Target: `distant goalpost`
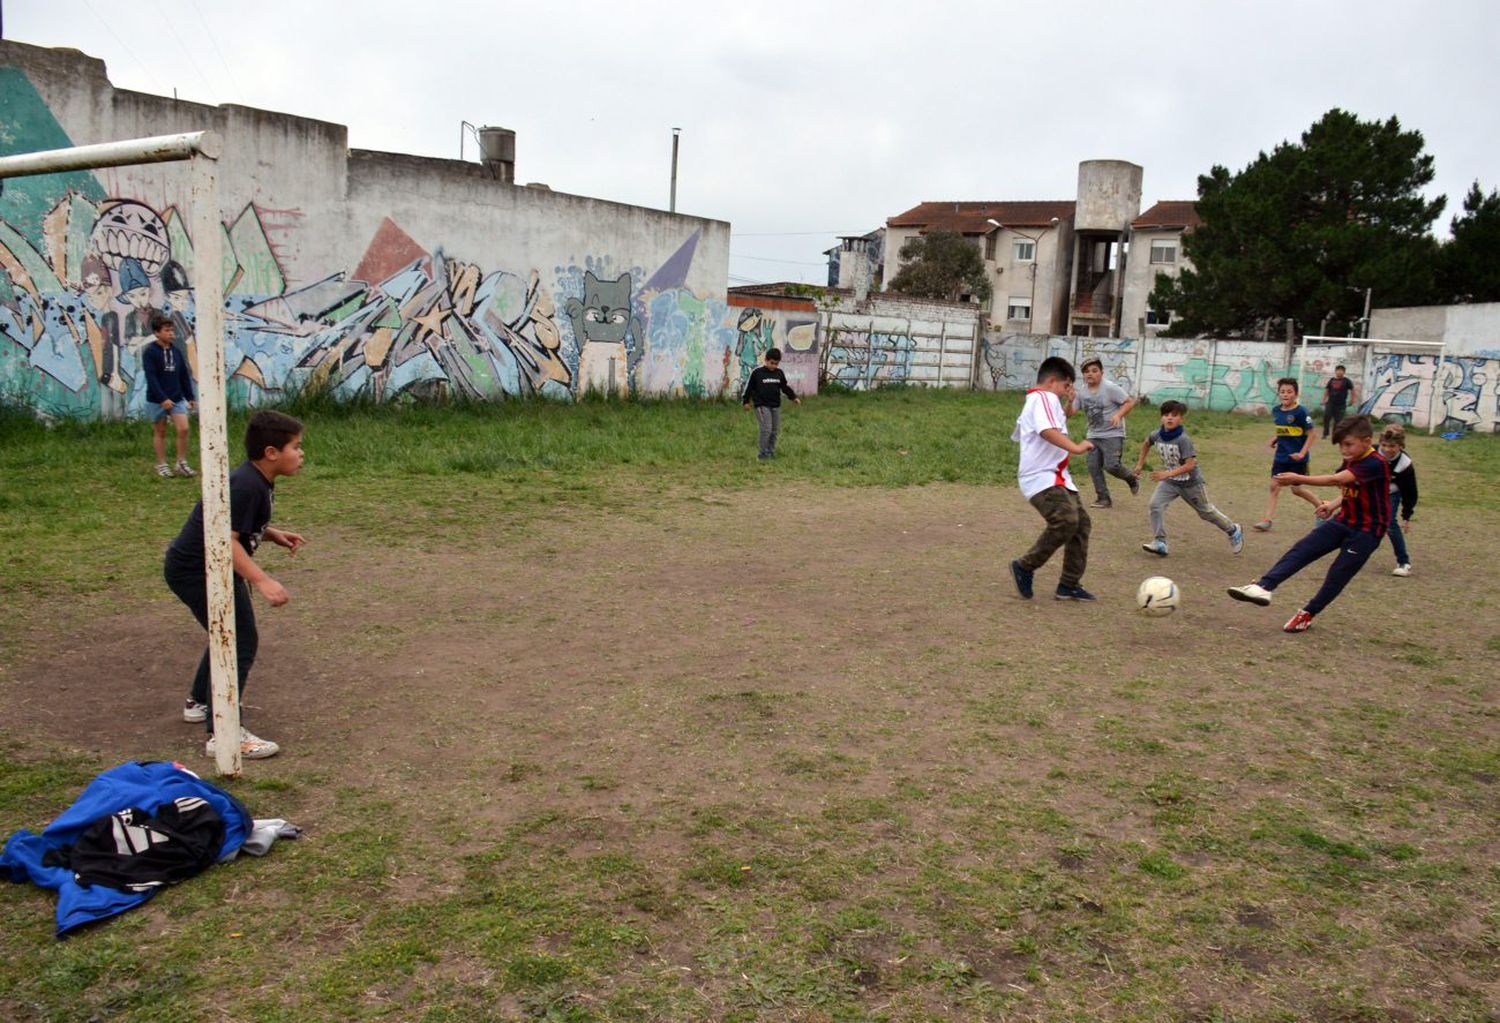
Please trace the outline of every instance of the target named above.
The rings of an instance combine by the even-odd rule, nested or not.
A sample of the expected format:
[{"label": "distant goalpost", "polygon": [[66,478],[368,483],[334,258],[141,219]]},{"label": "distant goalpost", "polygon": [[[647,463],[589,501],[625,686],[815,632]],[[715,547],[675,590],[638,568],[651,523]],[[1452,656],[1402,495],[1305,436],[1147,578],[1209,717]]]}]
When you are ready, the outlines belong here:
[{"label": "distant goalpost", "polygon": [[[1435,434],[1440,428],[1441,420],[1438,414],[1443,370],[1446,363],[1446,343],[1393,339],[1352,338],[1311,335],[1303,337],[1299,351],[1298,368],[1298,381],[1306,378],[1309,343],[1328,346],[1366,346],[1366,369],[1370,364],[1370,355],[1378,350],[1399,354],[1427,354],[1435,356],[1433,384],[1429,398],[1428,417],[1429,434]],[[1373,388],[1373,374],[1366,372],[1360,383],[1368,395]],[[1414,420],[1412,426],[1419,426]]]},{"label": "distant goalpost", "polygon": [[213,720],[216,734],[236,736],[236,741],[216,742],[216,765],[221,776],[237,776],[241,771],[240,731],[229,518],[224,355],[221,219],[218,198],[217,162],[223,150],[219,136],[212,130],[105,143],[0,157],[0,185],[7,178],[163,162],[190,161],[191,179],[190,221],[193,226],[195,317],[194,330],[198,343],[200,465],[205,528],[205,549]]}]

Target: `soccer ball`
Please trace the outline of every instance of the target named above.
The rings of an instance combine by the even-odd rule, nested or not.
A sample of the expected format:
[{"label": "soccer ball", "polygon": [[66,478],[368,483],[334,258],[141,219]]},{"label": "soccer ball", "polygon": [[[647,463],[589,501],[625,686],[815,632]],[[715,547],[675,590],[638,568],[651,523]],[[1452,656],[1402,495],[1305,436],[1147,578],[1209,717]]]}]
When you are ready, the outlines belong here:
[{"label": "soccer ball", "polygon": [[1152,617],[1161,617],[1171,614],[1178,608],[1180,600],[1180,591],[1173,581],[1165,577],[1157,576],[1148,578],[1141,583],[1137,595],[1138,607],[1143,614]]}]

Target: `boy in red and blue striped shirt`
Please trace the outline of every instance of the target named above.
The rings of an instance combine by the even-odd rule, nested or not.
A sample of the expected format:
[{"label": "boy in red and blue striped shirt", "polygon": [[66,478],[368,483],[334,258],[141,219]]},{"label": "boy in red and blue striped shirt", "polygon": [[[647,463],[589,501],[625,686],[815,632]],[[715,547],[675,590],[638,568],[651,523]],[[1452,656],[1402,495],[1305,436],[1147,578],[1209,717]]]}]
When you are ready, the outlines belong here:
[{"label": "boy in red and blue striped shirt", "polygon": [[1290,472],[1279,473],[1274,479],[1286,485],[1341,486],[1341,500],[1321,501],[1316,512],[1322,522],[1294,545],[1260,580],[1227,591],[1232,598],[1265,606],[1270,604],[1272,593],[1278,585],[1330,552],[1339,551],[1320,589],[1284,626],[1284,631],[1294,633],[1307,631],[1316,615],[1333,601],[1364,565],[1387,532],[1391,520],[1390,467],[1373,447],[1373,431],[1370,418],[1362,415],[1344,419],[1334,430],[1333,441],[1338,444],[1344,461],[1337,474],[1312,476]]}]

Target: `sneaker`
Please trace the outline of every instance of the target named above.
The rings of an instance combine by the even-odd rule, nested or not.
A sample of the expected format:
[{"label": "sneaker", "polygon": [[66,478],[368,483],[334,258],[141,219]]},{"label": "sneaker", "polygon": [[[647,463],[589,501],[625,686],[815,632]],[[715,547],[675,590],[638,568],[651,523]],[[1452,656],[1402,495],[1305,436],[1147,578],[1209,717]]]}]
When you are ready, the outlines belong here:
[{"label": "sneaker", "polygon": [[[241,728],[241,757],[248,760],[265,759],[276,755],[279,751],[279,745],[275,742],[257,737],[248,730]],[[216,736],[210,736],[205,744],[205,755],[213,759],[216,755]]]},{"label": "sneaker", "polygon": [[1393,570],[1392,575],[1399,577],[1406,577],[1410,576],[1413,567],[1408,563],[1401,563]]},{"label": "sneaker", "polygon": [[185,461],[179,460],[176,464],[174,471],[176,476],[191,478],[197,475],[196,471]]},{"label": "sneaker", "polygon": [[189,698],[185,701],[182,713],[182,718],[185,722],[196,723],[205,721],[209,710],[208,705]]},{"label": "sneaker", "polygon": [[1086,602],[1093,602],[1097,599],[1094,595],[1079,585],[1071,586],[1059,583],[1055,592],[1055,599],[1060,601],[1065,600],[1072,600]]},{"label": "sneaker", "polygon": [[1140,489],[1140,479],[1139,474],[1133,474],[1127,481],[1132,496],[1138,496]]},{"label": "sneaker", "polygon": [[1305,610],[1298,610],[1284,626],[1283,631],[1290,633],[1298,633],[1307,631],[1313,622],[1314,616]]},{"label": "sneaker", "polygon": [[1252,525],[1256,531],[1263,532],[1267,532],[1271,530],[1273,524],[1271,519],[1264,519]]},{"label": "sneaker", "polygon": [[1009,564],[1018,593],[1024,599],[1030,600],[1033,596],[1033,573],[1023,568],[1018,560],[1014,560]]},{"label": "sneaker", "polygon": [[1228,595],[1237,600],[1253,603],[1262,606],[1268,606],[1272,601],[1272,593],[1255,582],[1243,586],[1227,588]]},{"label": "sneaker", "polygon": [[761,461],[765,461],[770,459],[772,457],[767,453],[760,453],[757,458]]},{"label": "sneaker", "polygon": [[1147,552],[1162,557],[1168,556],[1169,551],[1166,543],[1162,541],[1154,541],[1142,544],[1142,549]]},{"label": "sneaker", "polygon": [[155,472],[159,477],[169,479],[173,477],[173,472],[171,467],[165,463],[160,463],[155,466]]},{"label": "sneaker", "polygon": [[1240,554],[1243,548],[1243,530],[1239,524],[1234,524],[1232,531],[1229,534],[1229,541],[1232,553],[1236,555]]},{"label": "sneaker", "polygon": [[1106,498],[1097,499],[1090,504],[1090,507],[1096,509],[1107,509],[1112,507],[1112,500]]}]

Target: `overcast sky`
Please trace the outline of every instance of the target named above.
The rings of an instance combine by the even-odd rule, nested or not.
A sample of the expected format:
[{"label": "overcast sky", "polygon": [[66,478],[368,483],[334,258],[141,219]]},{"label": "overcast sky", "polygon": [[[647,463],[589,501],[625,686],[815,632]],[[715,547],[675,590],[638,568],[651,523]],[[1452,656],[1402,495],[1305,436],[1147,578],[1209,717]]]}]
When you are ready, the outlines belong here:
[{"label": "overcast sky", "polygon": [[104,60],[115,86],[212,103],[238,103],[347,124],[351,147],[457,158],[462,120],[517,130],[517,180],[626,203],[667,207],[672,126],[682,127],[678,211],[733,222],[731,282],[826,279],[822,253],[841,233],[861,233],[923,200],[1070,199],[1080,160],[1127,159],[1145,167],[1143,203],[1196,197],[1196,177],[1218,162],[1236,170],[1337,105],[1368,119],[1392,117],[1423,133],[1438,174],[1431,191],[1449,196],[1439,235],[1474,179],[1488,191],[1500,185],[1500,5],[1491,0],[1244,0],[906,2],[558,2],[243,0],[0,0],[6,39],[79,49]]}]

